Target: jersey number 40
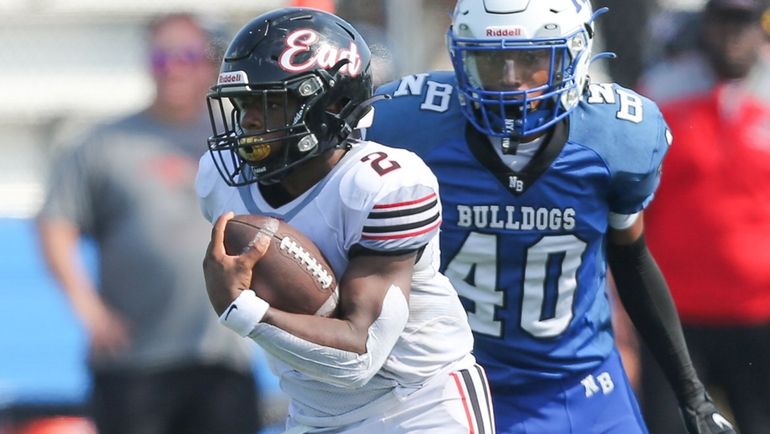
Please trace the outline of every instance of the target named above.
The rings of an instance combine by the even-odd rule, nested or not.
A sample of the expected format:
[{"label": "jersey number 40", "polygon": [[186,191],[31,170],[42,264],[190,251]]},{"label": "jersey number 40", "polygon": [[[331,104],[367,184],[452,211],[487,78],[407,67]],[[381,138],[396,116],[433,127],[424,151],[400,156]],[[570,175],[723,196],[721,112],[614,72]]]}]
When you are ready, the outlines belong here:
[{"label": "jersey number 40", "polygon": [[[578,285],[577,276],[587,244],[573,235],[555,235],[543,237],[533,244],[524,247],[523,258],[520,286],[519,326],[534,338],[552,338],[561,335],[568,327],[573,317],[575,296]],[[505,292],[497,287],[497,279],[502,271],[513,272],[512,270],[501,270],[501,262],[498,257],[498,235],[471,232],[456,255],[448,263],[445,271],[460,295],[473,302],[475,306],[468,312],[470,325],[474,332],[501,338],[504,327],[503,321],[497,318],[496,311],[505,307]],[[509,263],[507,267],[515,266]]]}]

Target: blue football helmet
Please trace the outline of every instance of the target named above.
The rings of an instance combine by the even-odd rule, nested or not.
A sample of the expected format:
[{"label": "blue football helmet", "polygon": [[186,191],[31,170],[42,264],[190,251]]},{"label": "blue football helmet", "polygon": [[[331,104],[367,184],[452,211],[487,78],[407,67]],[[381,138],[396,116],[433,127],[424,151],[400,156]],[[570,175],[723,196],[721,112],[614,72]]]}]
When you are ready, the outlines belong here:
[{"label": "blue football helmet", "polygon": [[544,131],[566,117],[578,104],[587,86],[593,36],[593,20],[607,9],[593,13],[589,0],[459,0],[453,13],[452,24],[447,35],[447,44],[458,82],[460,100],[465,115],[475,128],[489,136],[521,139]]}]

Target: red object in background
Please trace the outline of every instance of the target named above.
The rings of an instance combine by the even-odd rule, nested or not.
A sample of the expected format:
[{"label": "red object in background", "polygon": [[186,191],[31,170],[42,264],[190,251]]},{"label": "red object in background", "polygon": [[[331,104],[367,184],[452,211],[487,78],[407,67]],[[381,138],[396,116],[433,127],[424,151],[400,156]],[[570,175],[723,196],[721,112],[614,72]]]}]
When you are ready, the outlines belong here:
[{"label": "red object in background", "polygon": [[331,13],[335,12],[335,0],[293,0],[291,3],[292,6],[297,7],[305,7],[317,9],[326,11]]},{"label": "red object in background", "polygon": [[770,320],[770,154],[770,106],[735,86],[722,85],[708,93],[667,104],[661,108],[675,138],[663,165],[661,185],[650,207],[645,213],[645,229],[649,246],[667,279],[681,317],[689,325],[717,326],[722,325],[750,325],[766,323]]},{"label": "red object in background", "polygon": [[68,416],[57,416],[55,417],[46,417],[27,421],[14,424],[9,427],[5,427],[4,434],[96,434],[97,432],[92,422],[88,419],[80,417]]}]

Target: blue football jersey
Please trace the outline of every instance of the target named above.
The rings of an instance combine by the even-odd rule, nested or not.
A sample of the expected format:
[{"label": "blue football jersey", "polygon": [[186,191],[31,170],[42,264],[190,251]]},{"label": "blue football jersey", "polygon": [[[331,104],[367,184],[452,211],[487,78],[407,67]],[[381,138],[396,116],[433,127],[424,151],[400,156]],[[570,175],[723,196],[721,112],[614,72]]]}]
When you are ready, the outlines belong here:
[{"label": "blue football jersey", "polygon": [[475,356],[486,368],[495,392],[549,378],[560,378],[595,368],[608,357],[614,346],[610,320],[610,304],[606,290],[607,268],[605,246],[609,213],[632,214],[643,209],[650,201],[659,182],[661,162],[671,140],[665,123],[655,103],[615,84],[591,84],[590,93],[565,121],[557,125],[533,159],[520,171],[513,171],[502,162],[486,136],[473,129],[462,115],[454,87],[456,83],[452,72],[436,72],[404,77],[377,90],[394,98],[376,103],[374,125],[366,131],[366,138],[386,145],[408,148],[422,157],[438,178],[444,218],[441,234],[441,270],[451,279],[466,309],[475,337]]}]

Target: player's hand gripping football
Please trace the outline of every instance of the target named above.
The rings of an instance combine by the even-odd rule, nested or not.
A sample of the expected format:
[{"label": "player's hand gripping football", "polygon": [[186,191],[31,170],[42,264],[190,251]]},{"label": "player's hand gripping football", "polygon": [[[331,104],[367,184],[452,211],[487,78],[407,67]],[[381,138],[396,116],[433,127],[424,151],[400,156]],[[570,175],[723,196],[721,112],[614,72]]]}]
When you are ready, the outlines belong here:
[{"label": "player's hand gripping football", "polygon": [[737,434],[732,425],[716,408],[708,394],[704,393],[700,399],[695,400],[681,408],[686,427],[689,434]]},{"label": "player's hand gripping football", "polygon": [[204,276],[207,290],[210,301],[217,314],[221,315],[226,308],[238,297],[243,290],[249,288],[252,278],[252,270],[255,264],[263,257],[270,245],[270,237],[263,234],[259,235],[245,252],[237,256],[227,255],[224,244],[224,232],[228,221],[233,218],[234,213],[228,212],[219,217],[212,228],[211,240],[208,246],[203,263]]}]

